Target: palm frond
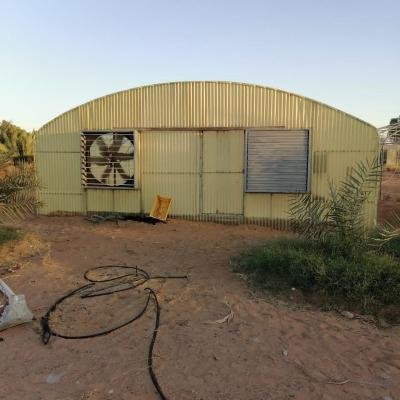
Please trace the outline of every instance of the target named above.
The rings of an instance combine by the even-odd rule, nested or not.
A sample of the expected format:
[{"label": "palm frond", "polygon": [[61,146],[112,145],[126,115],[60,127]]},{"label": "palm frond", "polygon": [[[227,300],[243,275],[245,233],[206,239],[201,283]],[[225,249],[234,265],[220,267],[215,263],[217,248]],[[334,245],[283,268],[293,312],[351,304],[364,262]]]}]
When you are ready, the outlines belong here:
[{"label": "palm frond", "polygon": [[391,221],[387,221],[380,225],[377,230],[377,235],[373,239],[373,243],[376,245],[381,246],[390,241],[397,238],[400,238],[400,215],[396,213],[393,213]]},{"label": "palm frond", "polygon": [[328,182],[329,186],[329,198],[325,199],[308,193],[292,197],[289,207],[290,208],[289,215],[292,227],[294,231],[310,239],[322,240],[333,235],[344,237],[350,237],[355,238],[364,236],[365,230],[365,226],[364,209],[365,203],[370,195],[377,187],[380,177],[380,166],[377,158],[370,161],[360,161],[352,169],[346,180],[343,181],[336,185],[331,181]]},{"label": "palm frond", "polygon": [[324,231],[324,226],[326,222],[328,207],[327,200],[323,198],[314,196],[310,193],[305,193],[291,198],[290,200],[289,217],[292,228],[296,233],[311,239],[316,239],[322,236]]},{"label": "palm frond", "polygon": [[29,164],[23,164],[15,166],[10,162],[11,156],[7,154],[0,156],[0,172],[3,171],[3,175],[0,179],[0,223],[6,220],[12,220],[22,218],[35,213],[36,209],[40,204],[36,197],[36,192],[39,185],[33,166]]}]

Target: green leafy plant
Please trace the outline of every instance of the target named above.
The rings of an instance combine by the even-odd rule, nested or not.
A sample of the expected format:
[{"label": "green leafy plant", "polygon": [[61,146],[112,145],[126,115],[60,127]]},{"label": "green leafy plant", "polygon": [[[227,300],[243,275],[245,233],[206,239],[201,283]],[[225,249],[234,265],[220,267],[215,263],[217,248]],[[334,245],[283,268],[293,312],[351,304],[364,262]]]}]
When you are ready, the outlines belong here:
[{"label": "green leafy plant", "polygon": [[335,186],[333,182],[329,182],[329,198],[324,198],[308,193],[293,197],[290,202],[289,214],[292,228],[295,232],[308,239],[324,242],[342,242],[353,247],[361,246],[365,244],[367,229],[366,231],[364,211],[365,203],[374,190],[376,190],[380,177],[380,164],[376,158],[371,161],[358,162],[346,179]]},{"label": "green leafy plant", "polygon": [[0,227],[0,246],[5,243],[11,241],[13,241],[19,238],[19,232],[15,229],[11,227],[1,226]]},{"label": "green leafy plant", "polygon": [[306,301],[311,302],[329,309],[344,309],[364,313],[370,313],[377,314],[383,307],[394,304],[400,304],[400,267],[398,261],[390,255],[373,251],[360,252],[350,257],[338,252],[333,248],[319,242],[299,238],[271,240],[263,245],[246,250],[239,256],[233,259],[233,270],[245,276],[250,284],[256,289],[266,290],[271,293],[279,293],[289,298],[292,293],[292,287],[300,290]]},{"label": "green leafy plant", "polygon": [[9,154],[2,154],[0,158],[0,223],[5,221],[23,217],[34,213],[39,203],[36,197],[36,190],[38,187],[38,181],[36,177],[33,165],[29,163],[19,163],[16,167],[12,162],[12,156]]},{"label": "green leafy plant", "polygon": [[376,235],[373,239],[377,245],[387,247],[391,246],[391,247],[395,246],[399,247],[399,257],[400,255],[400,215],[396,214],[393,214],[391,221],[387,221],[377,227],[377,231]]},{"label": "green leafy plant", "polygon": [[345,180],[336,185],[330,182],[328,198],[318,197],[309,193],[293,197],[290,204],[290,220],[297,237],[270,241],[261,246],[249,249],[233,260],[234,271],[243,274],[252,285],[272,292],[291,293],[292,287],[300,290],[307,300],[329,308],[348,309],[363,313],[378,313],[387,306],[400,305],[400,231],[396,222],[384,224],[374,232],[365,223],[365,205],[376,189],[380,178],[380,166],[378,160],[357,163]]}]

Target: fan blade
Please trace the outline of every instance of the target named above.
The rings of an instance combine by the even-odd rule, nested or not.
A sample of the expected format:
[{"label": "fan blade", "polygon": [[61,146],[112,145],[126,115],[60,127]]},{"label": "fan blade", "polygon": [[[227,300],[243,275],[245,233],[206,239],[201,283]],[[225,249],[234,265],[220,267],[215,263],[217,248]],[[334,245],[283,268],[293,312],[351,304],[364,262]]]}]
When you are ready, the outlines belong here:
[{"label": "fan blade", "polygon": [[108,165],[106,169],[104,171],[101,177],[101,182],[105,184],[107,183],[107,178],[109,177],[112,170],[112,166],[110,165]]},{"label": "fan blade", "polygon": [[123,142],[124,136],[119,134],[114,134],[113,139],[112,145],[110,147],[110,152],[111,150],[114,154],[119,152]]},{"label": "fan blade", "polygon": [[107,157],[109,154],[110,149],[109,147],[105,142],[103,137],[101,136],[99,136],[96,140],[98,141],[99,149],[100,153],[102,157]]},{"label": "fan blade", "polygon": [[131,179],[131,176],[126,173],[123,169],[120,163],[118,162],[117,161],[114,165],[114,167],[118,172],[121,176],[122,178],[126,180]]},{"label": "fan blade", "polygon": [[95,157],[89,157],[87,161],[91,164],[101,165],[105,165],[109,163],[108,162],[104,157],[100,157],[99,156]]},{"label": "fan blade", "polygon": [[119,160],[132,160],[133,158],[134,153],[133,151],[130,153],[121,153],[119,152],[114,154],[114,157]]}]

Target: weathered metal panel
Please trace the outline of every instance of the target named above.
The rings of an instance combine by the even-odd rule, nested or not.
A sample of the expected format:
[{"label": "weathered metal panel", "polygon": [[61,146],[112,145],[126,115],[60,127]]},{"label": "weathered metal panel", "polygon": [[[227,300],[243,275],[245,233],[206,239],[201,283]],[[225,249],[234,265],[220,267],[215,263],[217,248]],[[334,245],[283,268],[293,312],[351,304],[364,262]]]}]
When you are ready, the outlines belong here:
[{"label": "weathered metal panel", "polygon": [[244,147],[244,130],[227,130],[225,131],[204,131],[203,136],[203,173],[243,173]]},{"label": "weathered metal panel", "polygon": [[250,130],[246,132],[247,141],[246,152],[247,152],[246,175],[246,192],[252,192],[289,193],[306,192],[308,188],[308,151],[309,135],[308,131],[300,130],[268,130],[264,131],[258,130],[254,131]]},{"label": "weathered metal panel", "polygon": [[149,212],[153,204],[154,199],[157,194],[174,198],[170,210],[171,215],[193,216],[199,214],[199,182],[200,166],[199,162],[200,142],[200,131],[148,131],[141,134],[141,150],[140,155],[141,161],[142,181],[141,185],[144,211]]},{"label": "weathered metal panel", "polygon": [[199,214],[198,187],[199,187],[198,178],[195,174],[176,174],[166,174],[155,173],[144,176],[142,193],[143,199],[143,210],[145,213],[149,213],[152,207],[155,197],[158,194],[164,197],[169,197],[173,198],[170,210],[170,214],[174,216],[195,216]]},{"label": "weathered metal panel", "polygon": [[58,134],[64,134],[70,132],[80,132],[81,128],[80,112],[79,107],[77,107],[60,115],[44,125],[39,129],[38,134],[38,138],[42,138],[41,134],[51,134],[49,135]]},{"label": "weathered metal panel", "polygon": [[[111,208],[109,194],[92,193],[88,196],[79,196],[76,185],[80,185],[80,178],[76,173],[76,168],[63,155],[57,160],[59,153],[79,152],[79,133],[83,130],[137,129],[144,140],[140,147],[137,172],[140,191],[132,191],[132,198],[123,191],[115,191],[113,207],[117,205],[123,209],[138,210],[138,203],[142,211],[149,210],[156,192],[174,197],[172,213],[200,219],[208,218],[208,214],[201,214],[207,201],[213,211],[221,208],[220,192],[211,188],[222,188],[222,182],[227,186],[223,190],[229,192],[233,187],[238,188],[237,177],[224,181],[221,172],[214,172],[214,177],[201,177],[201,166],[200,131],[204,129],[237,129],[264,128],[307,129],[311,131],[311,170],[310,177],[311,191],[316,194],[328,195],[328,179],[340,180],[345,178],[346,169],[357,161],[378,154],[378,137],[376,129],[368,124],[333,108],[304,97],[274,89],[252,85],[228,82],[178,82],[142,87],[113,94],[82,105],[54,119],[39,130],[37,138],[37,156],[39,175],[58,191],[51,195],[43,189],[42,194],[46,193],[48,203],[43,211],[50,210],[75,209],[66,193],[81,199],[83,211],[89,196],[94,209]],[[259,222],[282,225],[281,218],[287,219],[287,195],[256,195],[240,193],[244,200],[244,219],[254,218]],[[241,150],[238,142],[221,155],[235,163]],[[238,192],[232,191],[233,205],[226,205],[228,210],[239,206]],[[377,192],[369,207],[370,215],[376,215]],[[211,168],[218,169],[219,156],[212,154],[203,154],[216,162]],[[208,197],[202,198],[203,185],[210,188]],[[41,156],[47,152],[56,158],[46,159]],[[75,183],[69,182],[72,168]],[[161,132],[146,132],[154,128],[161,129]],[[198,129],[189,133],[187,129]]]},{"label": "weathered metal panel", "polygon": [[74,194],[81,194],[82,190],[81,185],[81,166],[80,153],[38,153],[36,156],[36,162],[38,174],[42,192],[49,193]]},{"label": "weathered metal panel", "polygon": [[116,191],[115,200],[115,208],[118,212],[127,213],[141,213],[141,194],[139,190],[122,190]]},{"label": "weathered metal panel", "polygon": [[243,215],[243,173],[215,173],[213,174],[203,174],[203,213],[208,214],[236,214]]},{"label": "weathered metal panel", "polygon": [[245,193],[244,198],[244,214],[246,218],[250,220],[267,219],[271,219],[272,215],[272,203],[271,199],[272,195],[263,193]]},{"label": "weathered metal panel", "polygon": [[43,206],[40,210],[40,214],[48,215],[51,214],[82,214],[84,211],[82,207],[82,197],[81,193],[72,194],[68,193],[49,193],[40,191],[38,196],[38,200],[42,202]]},{"label": "weathered metal panel", "polygon": [[386,167],[389,169],[398,169],[400,166],[400,145],[398,144],[391,144],[385,146],[384,149],[386,152]]},{"label": "weathered metal panel", "polygon": [[97,189],[86,189],[83,198],[86,203],[84,207],[87,212],[99,212],[122,213],[140,213],[141,209],[140,204],[140,190],[131,190],[127,189],[125,190],[103,189],[95,188]]},{"label": "weathered metal panel", "polygon": [[[85,189],[85,195],[87,204],[85,206],[88,212],[108,212],[113,213],[117,212],[115,204],[115,191],[112,189]],[[116,195],[119,196],[119,193]]]},{"label": "weathered metal panel", "polygon": [[244,130],[237,130],[235,131],[205,131],[202,136],[202,154],[201,195],[202,199],[201,208],[202,213],[209,214],[238,214],[243,215],[243,163],[244,141]]},{"label": "weathered metal panel", "polygon": [[41,133],[39,138],[37,139],[36,152],[39,153],[68,153],[72,152],[79,153],[80,151],[80,132],[65,132],[64,134],[52,133]]}]

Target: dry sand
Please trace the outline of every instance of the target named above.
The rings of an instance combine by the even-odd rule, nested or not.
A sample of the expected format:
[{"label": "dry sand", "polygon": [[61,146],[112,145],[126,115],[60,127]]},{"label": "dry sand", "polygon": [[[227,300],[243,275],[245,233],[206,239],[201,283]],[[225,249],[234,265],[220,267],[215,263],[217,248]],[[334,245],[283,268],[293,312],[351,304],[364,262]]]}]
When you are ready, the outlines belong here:
[{"label": "dry sand", "polygon": [[[108,264],[138,265],[152,274],[190,274],[190,281],[156,281],[149,285],[157,292],[161,305],[161,324],[155,350],[154,367],[162,387],[169,400],[191,400],[344,399],[400,399],[400,335],[398,327],[380,331],[375,325],[356,318],[349,320],[335,313],[290,307],[277,301],[269,302],[252,297],[244,281],[230,272],[229,259],[243,248],[279,234],[265,228],[241,225],[232,226],[171,220],[168,224],[151,225],[126,221],[117,226],[111,222],[94,225],[78,217],[39,217],[23,223],[36,250],[27,251],[19,269],[11,274],[5,269],[5,280],[16,292],[25,294],[30,307],[38,319],[57,298],[84,283],[83,272],[90,267]],[[146,360],[149,342],[154,324],[154,308],[150,307],[149,312],[140,320],[107,336],[83,340],[66,340],[54,337],[46,347],[41,343],[38,322],[19,326],[0,333],[0,400],[49,400],[158,399],[148,375]],[[143,297],[133,292],[125,292],[87,305],[66,304],[59,328],[65,332],[87,333],[122,320],[131,314],[131,308],[140,307]],[[225,302],[231,305],[234,317],[230,324],[207,323],[224,317],[230,311]]]}]

